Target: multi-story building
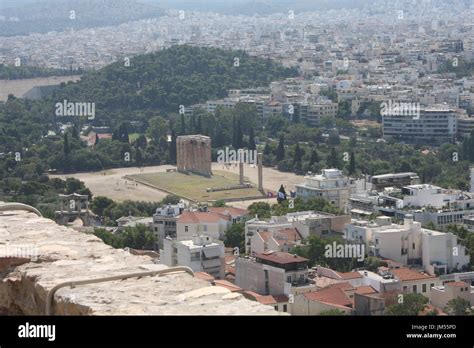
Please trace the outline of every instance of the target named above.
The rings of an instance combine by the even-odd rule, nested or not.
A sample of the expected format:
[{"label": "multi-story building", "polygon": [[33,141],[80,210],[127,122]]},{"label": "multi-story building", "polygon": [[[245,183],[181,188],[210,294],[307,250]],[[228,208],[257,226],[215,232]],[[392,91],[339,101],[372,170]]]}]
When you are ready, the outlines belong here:
[{"label": "multi-story building", "polygon": [[346,225],[345,237],[349,242],[365,243],[368,249],[368,254],[379,257],[389,259],[403,265],[418,265],[431,275],[437,275],[449,273],[458,270],[464,270],[469,263],[469,257],[466,253],[466,248],[460,244],[454,234],[434,231],[421,228],[421,223],[413,221],[413,216],[406,214],[403,225],[392,224],[387,217],[380,217],[374,222],[360,221]]},{"label": "multi-story building", "polygon": [[232,216],[208,211],[207,212],[195,211],[183,211],[176,221],[176,237],[178,241],[189,240],[194,235],[207,235],[211,237],[211,239],[215,241],[224,239],[224,233],[232,225]]},{"label": "multi-story building", "polygon": [[166,237],[170,237],[172,239],[176,239],[176,223],[179,216],[183,211],[185,205],[180,204],[176,205],[169,205],[158,208],[153,216],[153,232],[156,238],[157,249],[163,248],[163,241]]},{"label": "multi-story building", "polygon": [[419,115],[408,115],[402,116],[390,114],[382,116],[383,130],[383,135],[385,139],[391,139],[413,143],[450,143],[454,142],[457,131],[457,112],[453,109],[433,106],[419,110]]},{"label": "multi-story building", "polygon": [[467,268],[470,261],[470,258],[465,246],[459,244],[457,236],[452,233],[446,233],[428,230],[424,230],[422,234],[422,261],[424,269],[429,273],[441,275],[455,271],[467,271]]},{"label": "multi-story building", "polygon": [[396,268],[389,271],[393,275],[394,279],[398,280],[401,287],[401,291],[406,294],[409,293],[416,293],[421,294],[428,298],[431,298],[431,289],[435,286],[439,285],[440,281],[438,277],[433,275],[426,274],[412,269],[406,268]]},{"label": "multi-story building", "polygon": [[469,302],[470,306],[474,306],[474,287],[469,284],[465,282],[459,281],[454,282],[450,282],[443,285],[436,286],[431,289],[431,304],[439,308],[443,309],[448,305],[449,301],[460,298],[468,302]]},{"label": "multi-story building", "polygon": [[296,196],[304,199],[307,198],[318,197],[327,200],[339,209],[344,209],[346,204],[348,201],[351,194],[356,188],[356,186],[350,178],[343,175],[342,171],[335,169],[324,169],[320,175],[305,176],[305,183],[295,185],[296,189]]},{"label": "multi-story building", "polygon": [[321,124],[321,120],[326,118],[335,119],[338,112],[338,104],[334,103],[329,100],[325,101],[321,101],[317,103],[312,103],[308,105],[306,114],[303,113],[300,118],[301,122],[305,123],[310,126],[315,127],[319,127]]},{"label": "multi-story building", "polygon": [[184,240],[180,241],[167,238],[163,241],[163,248],[160,252],[160,262],[168,266],[188,266],[195,272],[205,272],[218,279],[224,279],[225,275],[225,250],[222,242],[213,242],[209,236],[203,235],[195,235],[189,240]]},{"label": "multi-story building", "polygon": [[395,187],[402,188],[403,186],[419,184],[420,180],[419,176],[415,173],[411,172],[405,173],[394,173],[379,175],[372,176],[370,179],[371,185],[372,183],[372,188],[378,191],[382,191],[387,187]]},{"label": "multi-story building", "polygon": [[301,243],[301,236],[295,228],[287,228],[277,231],[264,231],[258,232],[251,237],[251,248],[252,253],[263,253],[271,250],[276,251],[286,252],[290,252],[292,248]]},{"label": "multi-story building", "polygon": [[[274,216],[267,220],[262,220],[255,218],[247,221],[245,225],[245,248],[246,254],[251,255],[255,252],[261,252],[265,250],[285,251],[293,244],[301,239],[306,239],[311,236],[324,237],[343,234],[345,224],[350,222],[350,215],[337,215],[319,212],[308,211],[304,212],[289,213],[283,216]],[[287,234],[286,239],[282,234]],[[296,231],[291,233],[288,231]],[[267,243],[265,248],[265,242]]]},{"label": "multi-story building", "polygon": [[236,284],[243,289],[252,291],[264,295],[287,295],[295,293],[299,291],[306,291],[312,287],[308,278],[308,260],[299,256],[281,252],[271,251],[259,254],[255,254],[255,257],[240,257],[236,259]]}]

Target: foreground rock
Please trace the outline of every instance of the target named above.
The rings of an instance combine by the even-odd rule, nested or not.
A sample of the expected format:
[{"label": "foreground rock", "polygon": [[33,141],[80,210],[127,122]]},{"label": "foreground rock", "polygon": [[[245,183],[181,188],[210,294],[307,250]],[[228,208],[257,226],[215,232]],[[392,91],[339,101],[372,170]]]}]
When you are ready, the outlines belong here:
[{"label": "foreground rock", "polygon": [[[91,279],[166,268],[166,266],[154,264],[150,257],[132,255],[123,250],[115,249],[105,244],[97,237],[81,233],[56,224],[52,221],[24,211],[9,211],[0,213],[0,314],[35,315],[44,315],[47,293],[57,284],[68,281]],[[186,273],[175,273],[167,275],[151,277],[133,278],[125,280],[79,286],[74,288],[62,288],[55,293],[53,314],[60,315],[278,315],[272,307],[248,300],[222,287],[211,286],[209,282],[194,278]]]}]

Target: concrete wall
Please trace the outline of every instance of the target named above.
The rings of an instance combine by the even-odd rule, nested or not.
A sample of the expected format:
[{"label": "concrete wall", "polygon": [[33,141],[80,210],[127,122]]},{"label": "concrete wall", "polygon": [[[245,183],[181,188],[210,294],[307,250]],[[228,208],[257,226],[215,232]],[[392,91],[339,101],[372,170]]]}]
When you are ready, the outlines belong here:
[{"label": "concrete wall", "polygon": [[[223,234],[227,226],[225,222],[215,223],[183,223],[177,222],[177,241],[187,240],[191,240],[193,235],[201,234],[209,235],[214,241],[218,241]],[[208,226],[207,227],[207,231],[205,231],[204,225]],[[186,232],[186,225],[188,228],[188,232]]]},{"label": "concrete wall", "polygon": [[[401,282],[401,290],[405,293],[414,293],[413,288],[414,285],[416,285],[416,293],[421,294],[429,299],[431,298],[431,284],[435,284],[433,285],[436,286],[440,285],[440,281],[439,278],[430,278],[432,279],[419,280],[405,281]],[[423,284],[426,285],[426,292],[423,292]],[[406,286],[406,291],[405,289]]]},{"label": "concrete wall", "polygon": [[285,273],[283,269],[278,268],[266,265],[242,258],[237,258],[235,262],[236,272],[236,285],[246,290],[250,290],[266,296],[265,281],[265,271],[268,272],[269,295],[280,295],[285,293],[285,285],[286,281],[285,277]]}]

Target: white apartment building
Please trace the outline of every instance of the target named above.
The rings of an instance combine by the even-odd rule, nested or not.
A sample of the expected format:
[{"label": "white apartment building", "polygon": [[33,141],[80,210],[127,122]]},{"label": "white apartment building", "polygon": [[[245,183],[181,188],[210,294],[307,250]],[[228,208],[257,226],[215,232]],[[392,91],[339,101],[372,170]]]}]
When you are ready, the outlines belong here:
[{"label": "white apartment building", "polygon": [[442,106],[435,106],[426,108],[420,110],[419,118],[415,115],[407,115],[403,116],[393,115],[382,115],[383,131],[383,137],[386,139],[400,140],[408,142],[438,143],[453,142],[457,133],[457,112],[453,109]]},{"label": "white apartment building", "polygon": [[185,240],[179,241],[166,238],[163,243],[163,248],[160,252],[160,262],[170,267],[175,266],[188,266],[195,272],[205,272],[213,276],[218,279],[224,279],[225,275],[225,250],[222,242],[213,242],[209,236],[203,235],[194,235],[191,240]]},{"label": "white apartment building", "polygon": [[356,186],[350,178],[343,175],[342,171],[337,169],[324,169],[320,175],[305,176],[305,183],[295,185],[296,189],[296,196],[304,199],[306,198],[319,197],[329,201],[338,208],[344,209],[352,193],[356,190]]},{"label": "white apartment building", "polygon": [[428,184],[421,184],[417,185],[404,186],[402,189],[404,207],[425,207],[442,208],[467,209],[474,208],[474,198],[465,195],[462,191],[456,190],[447,190],[440,187]]},{"label": "white apartment building", "polygon": [[173,239],[176,238],[176,222],[179,216],[182,212],[184,208],[184,204],[178,204],[176,205],[167,205],[157,209],[153,217],[153,232],[157,240],[156,244],[158,249],[163,248],[163,241],[167,236]]},{"label": "white apartment building", "polygon": [[413,217],[406,214],[403,225],[392,224],[386,217],[380,217],[375,222],[357,221],[346,225],[345,230],[345,236],[346,240],[359,243],[364,242],[370,255],[389,259],[403,265],[421,265],[425,271],[431,275],[438,275],[462,269],[469,263],[469,255],[466,255],[466,251],[465,247],[459,244],[455,235],[451,233],[444,233],[421,228],[421,223],[413,221]]},{"label": "white apartment building", "polygon": [[445,274],[454,270],[465,271],[470,261],[469,254],[466,253],[466,248],[460,244],[458,242],[457,236],[451,233],[446,233],[428,230],[424,230],[422,236],[422,259],[424,269],[430,274]]},{"label": "white apartment building", "polygon": [[179,217],[176,222],[176,237],[178,241],[186,240],[190,240],[193,235],[209,235],[213,241],[223,240],[225,231],[232,225],[232,216],[213,212],[188,211],[184,211]]},{"label": "white apartment building", "polygon": [[369,243],[369,251],[372,255],[386,258],[405,265],[419,263],[421,259],[421,224],[417,222],[414,222],[412,217],[406,217],[403,225],[392,224],[380,227],[372,230],[372,239]]}]

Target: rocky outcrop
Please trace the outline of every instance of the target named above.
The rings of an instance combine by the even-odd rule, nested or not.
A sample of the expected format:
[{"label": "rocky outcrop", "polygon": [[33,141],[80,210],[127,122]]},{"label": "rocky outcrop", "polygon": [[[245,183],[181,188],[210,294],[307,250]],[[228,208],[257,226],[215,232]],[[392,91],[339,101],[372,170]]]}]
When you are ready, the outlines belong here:
[{"label": "rocky outcrop", "polygon": [[[151,257],[133,255],[124,250],[112,248],[93,235],[78,232],[26,211],[0,212],[0,314],[35,315],[45,315],[46,298],[49,291],[59,283],[163,269],[167,266],[153,263]],[[152,276],[78,286],[74,288],[67,287],[59,289],[54,296],[53,314],[60,315],[258,315],[273,315],[278,314],[272,307],[248,300],[221,287],[211,286],[209,282],[195,278],[188,274],[180,272],[159,276]]]}]

